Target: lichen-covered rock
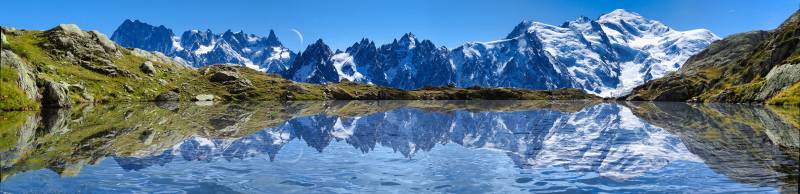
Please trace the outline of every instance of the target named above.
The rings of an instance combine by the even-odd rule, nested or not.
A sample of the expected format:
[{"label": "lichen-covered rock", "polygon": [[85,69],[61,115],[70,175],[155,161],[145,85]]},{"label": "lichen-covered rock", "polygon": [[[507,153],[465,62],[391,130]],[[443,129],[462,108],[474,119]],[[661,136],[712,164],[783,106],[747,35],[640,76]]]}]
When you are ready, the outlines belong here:
[{"label": "lichen-covered rock", "polygon": [[36,75],[33,70],[28,67],[16,54],[8,50],[2,50],[2,53],[0,53],[0,65],[6,67],[10,67],[16,70],[18,75],[17,81],[17,85],[23,90],[30,99],[39,99],[41,98],[38,87],[36,85]]},{"label": "lichen-covered rock", "polygon": [[2,48],[3,47],[5,48],[9,43],[6,37],[5,33],[0,32],[0,44],[2,44]]},{"label": "lichen-covered rock", "polygon": [[76,64],[82,61],[88,61],[88,63],[106,65],[99,60],[112,61],[122,56],[122,53],[117,49],[115,44],[99,32],[85,32],[73,24],[62,24],[44,32],[44,36],[51,42],[42,45],[45,49],[59,59],[67,61]]},{"label": "lichen-covered rock", "polygon": [[217,71],[212,74],[210,78],[210,81],[215,82],[220,82],[235,81],[241,79],[241,75],[239,73],[232,71]]},{"label": "lichen-covered rock", "polygon": [[159,52],[153,52],[142,50],[137,48],[133,48],[130,53],[134,55],[135,56],[143,58],[149,61],[156,62],[163,64],[166,64],[171,65],[176,68],[185,69],[191,69],[191,67],[184,61],[182,62],[172,58],[168,57],[165,55]]},{"label": "lichen-covered rock", "polygon": [[155,100],[158,101],[179,101],[180,99],[179,94],[173,91],[167,91],[158,95]]},{"label": "lichen-covered rock", "polygon": [[206,94],[200,94],[202,95],[197,95],[192,98],[192,101],[212,101],[216,98],[215,97],[214,95]]},{"label": "lichen-covered rock", "polygon": [[141,64],[140,69],[143,73],[147,74],[152,75],[155,73],[155,68],[152,62],[149,61],[145,61],[145,62]]},{"label": "lichen-covered rock", "polygon": [[69,96],[69,91],[66,84],[56,82],[48,80],[44,80],[44,92],[42,100],[42,103],[44,107],[62,108],[67,107],[71,107],[71,100]]},{"label": "lichen-covered rock", "polygon": [[112,41],[105,35],[95,30],[91,30],[93,31],[89,31],[89,34],[94,37],[96,41],[108,52],[116,52],[117,50],[116,44]]},{"label": "lichen-covered rock", "polygon": [[251,81],[239,73],[238,67],[230,65],[220,65],[205,70],[205,73],[210,73],[209,81],[223,84],[227,88],[228,92],[236,94],[251,90],[255,88],[255,87]]},{"label": "lichen-covered rock", "polygon": [[767,74],[766,78],[761,90],[758,94],[757,99],[761,101],[764,101],[773,96],[785,88],[791,86],[791,85],[800,81],[800,64],[785,64],[774,68]]},{"label": "lichen-covered rock", "polygon": [[82,36],[86,36],[86,33],[81,30],[77,25],[73,24],[59,24],[58,26],[53,29],[55,30],[59,30],[67,34],[74,35]]}]

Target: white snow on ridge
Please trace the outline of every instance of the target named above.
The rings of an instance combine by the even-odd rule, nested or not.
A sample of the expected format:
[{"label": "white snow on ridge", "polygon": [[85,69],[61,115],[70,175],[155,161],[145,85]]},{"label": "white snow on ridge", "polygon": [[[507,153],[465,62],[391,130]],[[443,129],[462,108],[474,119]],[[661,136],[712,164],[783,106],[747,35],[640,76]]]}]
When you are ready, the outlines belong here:
[{"label": "white snow on ridge", "polygon": [[357,82],[364,81],[364,75],[357,71],[356,65],[353,61],[353,57],[348,53],[339,53],[332,56],[331,59],[333,61],[333,65],[335,69],[339,76],[340,81],[345,79],[349,81]]},{"label": "white snow on ridge", "polygon": [[[513,38],[483,43],[472,42],[455,49],[452,59],[457,71],[464,67],[465,63],[492,63],[481,65],[499,75],[509,61],[504,59],[525,57],[530,48],[527,36],[532,35],[537,37],[535,41],[540,41],[554,70],[559,74],[567,74],[573,87],[604,97],[615,97],[628,94],[633,88],[649,80],[659,78],[678,69],[689,57],[701,51],[712,42],[720,38],[705,29],[682,31],[672,29],[658,21],[646,19],[639,14],[619,9],[601,16],[596,20],[582,17],[559,26],[535,22],[523,22],[521,27],[527,27],[526,33],[512,34]],[[494,46],[516,48],[517,54],[508,53]],[[483,75],[472,75],[465,78],[476,79]],[[548,89],[556,89],[556,85],[548,83]],[[523,56],[513,56],[511,55],[523,54]]]}]

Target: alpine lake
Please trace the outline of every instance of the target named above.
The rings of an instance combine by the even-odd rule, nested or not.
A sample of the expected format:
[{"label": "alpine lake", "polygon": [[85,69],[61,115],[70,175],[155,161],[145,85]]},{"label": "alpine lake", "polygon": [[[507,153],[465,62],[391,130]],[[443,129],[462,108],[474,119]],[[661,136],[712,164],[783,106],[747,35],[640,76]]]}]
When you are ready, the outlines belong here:
[{"label": "alpine lake", "polygon": [[572,101],[316,101],[312,102],[188,103],[121,103],[77,106],[69,109],[46,109],[35,112],[0,112],[0,193],[644,193],[797,193],[800,174],[800,108],[758,105]]}]

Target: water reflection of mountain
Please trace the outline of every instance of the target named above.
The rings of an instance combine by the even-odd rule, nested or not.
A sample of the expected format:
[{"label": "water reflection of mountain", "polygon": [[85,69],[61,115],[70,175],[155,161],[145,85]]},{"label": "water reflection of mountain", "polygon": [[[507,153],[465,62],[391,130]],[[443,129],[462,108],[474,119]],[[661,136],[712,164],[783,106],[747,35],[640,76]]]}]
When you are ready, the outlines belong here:
[{"label": "water reflection of mountain", "polygon": [[598,104],[573,112],[565,112],[549,109],[532,109],[504,112],[456,109],[431,111],[421,108],[401,107],[382,112],[369,113],[357,116],[341,116],[322,114],[292,118],[280,126],[262,130],[246,137],[235,139],[214,139],[193,137],[159,155],[147,157],[117,157],[118,164],[127,169],[139,169],[155,164],[163,164],[177,158],[188,160],[210,160],[216,158],[234,159],[264,153],[274,159],[281,147],[289,141],[302,140],[309,146],[321,152],[333,141],[343,141],[366,154],[377,146],[389,147],[406,157],[412,157],[418,152],[431,150],[438,144],[455,143],[466,147],[492,149],[504,151],[520,168],[561,166],[578,171],[595,171],[604,176],[622,179],[639,175],[653,169],[658,169],[675,160],[696,160],[681,143],[677,137],[641,121],[625,108],[615,104]]},{"label": "water reflection of mountain", "polygon": [[794,183],[790,179],[797,176],[797,139],[796,117],[761,107],[730,106],[722,109],[715,106],[694,105],[687,109],[685,104],[643,104],[621,105],[612,103],[519,101],[331,101],[281,103],[273,102],[203,106],[188,104],[151,105],[147,104],[122,104],[111,106],[85,107],[42,113],[2,113],[5,119],[0,127],[0,165],[4,179],[15,173],[44,168],[49,168],[63,175],[75,175],[84,164],[92,164],[107,156],[113,156],[118,164],[127,170],[137,170],[178,160],[205,161],[221,159],[229,160],[267,154],[274,161],[283,146],[291,141],[302,141],[321,153],[334,141],[343,141],[366,154],[379,146],[390,148],[409,159],[420,152],[431,150],[439,144],[456,144],[470,148],[492,149],[504,152],[520,168],[561,167],[576,171],[592,171],[609,178],[626,179],[659,169],[676,160],[702,161],[721,173],[741,182],[760,185],[785,185]]}]

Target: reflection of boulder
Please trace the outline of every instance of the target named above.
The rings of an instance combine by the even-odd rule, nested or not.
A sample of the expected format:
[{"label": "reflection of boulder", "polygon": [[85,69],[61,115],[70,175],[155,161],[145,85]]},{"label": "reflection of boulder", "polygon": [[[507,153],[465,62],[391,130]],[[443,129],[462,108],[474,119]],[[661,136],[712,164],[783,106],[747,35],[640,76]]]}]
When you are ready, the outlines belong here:
[{"label": "reflection of boulder", "polygon": [[45,133],[60,134],[64,134],[70,131],[69,126],[71,119],[71,109],[43,109],[41,112],[43,118],[41,122],[41,126],[39,131]]},{"label": "reflection of boulder", "polygon": [[246,127],[244,127],[250,120],[253,116],[255,112],[255,107],[249,107],[245,104],[246,105],[236,104],[231,104],[227,106],[226,110],[222,113],[213,115],[208,121],[213,131],[208,132],[207,134],[215,134],[219,137],[220,136],[233,136],[240,133]]},{"label": "reflection of boulder", "polygon": [[723,104],[705,105],[690,105],[682,103],[645,103],[632,105],[634,112],[642,118],[655,125],[663,127],[678,135],[691,152],[700,157],[709,166],[716,171],[740,182],[758,185],[779,186],[786,191],[796,191],[798,182],[798,150],[779,146],[779,142],[785,142],[785,137],[797,137],[798,129],[784,123],[771,112],[763,107],[757,106]]}]

